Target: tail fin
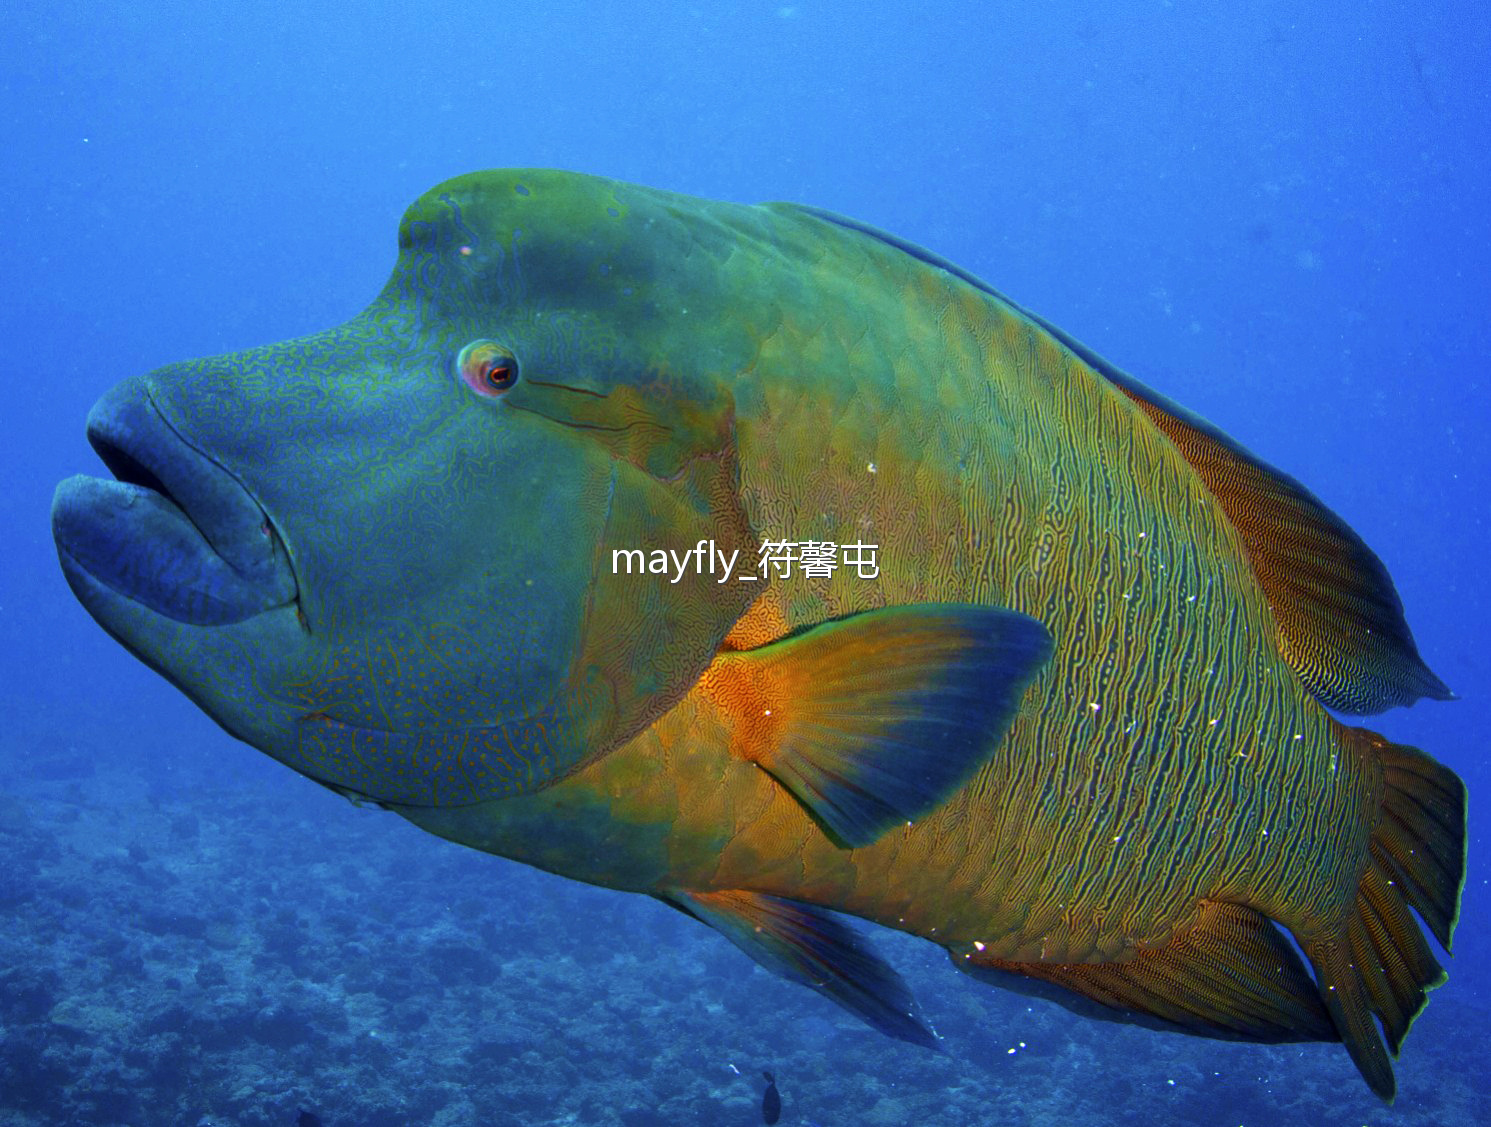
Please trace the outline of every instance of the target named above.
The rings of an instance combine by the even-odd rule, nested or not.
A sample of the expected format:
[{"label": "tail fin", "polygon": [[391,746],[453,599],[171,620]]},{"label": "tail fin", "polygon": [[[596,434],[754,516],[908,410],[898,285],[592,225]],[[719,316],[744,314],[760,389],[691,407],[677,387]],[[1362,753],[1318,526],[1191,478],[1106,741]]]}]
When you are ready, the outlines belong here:
[{"label": "tail fin", "polygon": [[1326,1008],[1358,1068],[1374,1092],[1390,1103],[1396,1091],[1392,1068],[1372,1016],[1380,1017],[1388,1048],[1396,1058],[1404,1036],[1427,1002],[1427,993],[1447,978],[1408,908],[1414,909],[1448,953],[1465,878],[1467,794],[1460,778],[1415,748],[1395,745],[1369,730],[1341,727],[1344,742],[1356,753],[1379,760],[1384,787],[1377,825],[1371,835],[1369,857],[1359,879],[1355,908],[1341,933],[1305,944],[1305,950],[1314,965]]}]

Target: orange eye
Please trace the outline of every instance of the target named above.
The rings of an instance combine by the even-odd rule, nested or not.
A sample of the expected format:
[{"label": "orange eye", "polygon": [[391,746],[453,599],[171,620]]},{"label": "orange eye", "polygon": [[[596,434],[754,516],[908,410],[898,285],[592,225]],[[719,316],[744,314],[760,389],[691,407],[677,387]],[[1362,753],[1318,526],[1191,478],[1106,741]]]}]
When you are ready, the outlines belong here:
[{"label": "orange eye", "polygon": [[515,381],[515,369],[511,363],[494,361],[488,364],[483,378],[486,386],[494,390],[504,390]]},{"label": "orange eye", "polygon": [[479,340],[470,343],[463,348],[457,359],[457,370],[461,378],[472,391],[487,397],[499,395],[509,389],[518,381],[518,362],[509,349],[489,340]]}]

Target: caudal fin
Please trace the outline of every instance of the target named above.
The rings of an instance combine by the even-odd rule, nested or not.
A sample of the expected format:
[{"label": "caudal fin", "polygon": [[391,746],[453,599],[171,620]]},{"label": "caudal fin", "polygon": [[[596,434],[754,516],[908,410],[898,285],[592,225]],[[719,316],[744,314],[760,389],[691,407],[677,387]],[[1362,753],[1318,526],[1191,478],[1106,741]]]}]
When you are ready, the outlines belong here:
[{"label": "caudal fin", "polygon": [[[1341,727],[1343,738],[1357,754],[1377,757],[1385,784],[1377,824],[1372,834],[1368,861],[1359,879],[1355,908],[1342,932],[1303,944],[1314,966],[1325,1006],[1353,1059],[1373,1091],[1390,1103],[1396,1091],[1388,1050],[1395,1058],[1408,1029],[1427,1002],[1427,993],[1447,978],[1409,909],[1414,909],[1447,952],[1450,948],[1465,877],[1467,795],[1459,777],[1417,749],[1394,744],[1365,729]],[[1372,1015],[1381,1020],[1386,1049]]]}]

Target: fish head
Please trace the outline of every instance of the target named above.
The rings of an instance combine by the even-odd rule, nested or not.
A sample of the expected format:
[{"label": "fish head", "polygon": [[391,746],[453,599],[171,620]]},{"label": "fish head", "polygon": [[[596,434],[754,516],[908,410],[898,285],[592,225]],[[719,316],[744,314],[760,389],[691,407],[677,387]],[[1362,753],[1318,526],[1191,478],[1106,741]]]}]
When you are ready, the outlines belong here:
[{"label": "fish head", "polygon": [[455,806],[540,789],[624,742],[672,705],[697,679],[753,592],[692,566],[679,578],[618,572],[612,552],[654,548],[754,552],[756,542],[739,503],[731,377],[750,357],[749,341],[705,308],[721,306],[715,256],[688,253],[713,236],[673,196],[575,174],[532,171],[478,173],[439,185],[409,207],[399,230],[399,257],[388,285],[368,309],[341,326],[305,338],[167,367],[113,387],[90,412],[87,435],[116,480],[75,477],[60,484],[53,505],[54,534],[66,579],[87,610],[118,640],[180,688],[231,733],[336,790],[391,805]]}]

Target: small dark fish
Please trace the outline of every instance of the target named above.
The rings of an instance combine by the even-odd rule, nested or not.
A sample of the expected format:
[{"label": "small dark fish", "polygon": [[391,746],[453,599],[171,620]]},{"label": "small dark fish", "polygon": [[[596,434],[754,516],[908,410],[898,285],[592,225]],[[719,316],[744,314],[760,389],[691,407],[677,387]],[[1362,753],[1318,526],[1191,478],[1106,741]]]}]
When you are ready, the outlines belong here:
[{"label": "small dark fish", "polygon": [[296,1127],[323,1127],[322,1122],[318,1116],[302,1109],[299,1113],[296,1122]]},{"label": "small dark fish", "polygon": [[776,1124],[780,1118],[781,1108],[781,1100],[773,1074],[768,1071],[763,1071],[763,1076],[767,1082],[762,1102],[762,1113],[764,1124]]}]

